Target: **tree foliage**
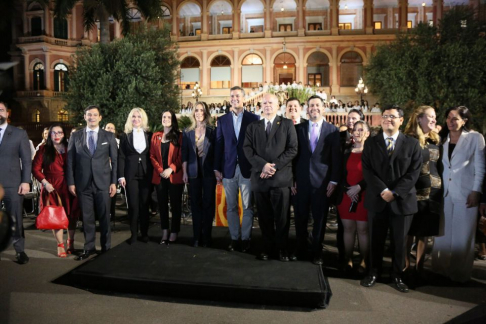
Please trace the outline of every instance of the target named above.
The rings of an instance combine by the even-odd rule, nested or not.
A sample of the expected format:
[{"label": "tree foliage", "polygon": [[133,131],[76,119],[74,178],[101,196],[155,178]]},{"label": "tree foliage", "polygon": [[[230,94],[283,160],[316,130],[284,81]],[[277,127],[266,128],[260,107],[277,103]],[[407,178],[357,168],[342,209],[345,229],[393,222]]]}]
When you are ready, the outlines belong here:
[{"label": "tree foliage", "polygon": [[104,122],[114,122],[118,129],[123,129],[130,110],[136,107],[142,107],[147,113],[151,125],[160,123],[161,112],[166,109],[178,111],[180,94],[176,79],[179,66],[174,45],[170,39],[168,27],[158,30],[148,29],[143,26],[139,31],[129,34],[124,38],[108,44],[98,44],[91,47],[78,50],[74,58],[75,63],[70,72],[70,88],[65,97],[74,122],[83,122],[83,111],[88,105],[97,104],[101,109]]},{"label": "tree foliage", "polygon": [[398,35],[396,40],[388,44],[379,45],[365,70],[365,79],[371,91],[379,97],[382,103],[389,104],[395,103],[401,105],[410,110],[420,105],[431,105],[437,109],[439,118],[443,121],[443,115],[448,108],[460,105],[466,106],[473,112],[475,128],[481,127],[486,120],[484,114],[486,103],[486,43],[484,25],[481,25],[472,9],[464,6],[456,6],[447,12],[437,27],[432,27],[427,24],[420,24],[411,33]]}]

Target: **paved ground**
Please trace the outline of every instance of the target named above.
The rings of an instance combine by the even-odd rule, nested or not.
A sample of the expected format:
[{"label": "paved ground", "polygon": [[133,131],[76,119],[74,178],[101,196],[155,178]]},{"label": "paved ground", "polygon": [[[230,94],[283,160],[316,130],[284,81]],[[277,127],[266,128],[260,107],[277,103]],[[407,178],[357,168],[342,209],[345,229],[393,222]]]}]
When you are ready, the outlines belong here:
[{"label": "paved ground", "polygon": [[[0,323],[185,323],[361,323],[486,323],[486,261],[476,261],[474,271],[475,279],[464,285],[460,285],[439,281],[434,276],[433,285],[424,286],[405,294],[401,294],[388,285],[381,283],[370,289],[361,287],[357,280],[339,278],[336,272],[331,269],[326,269],[333,295],[328,309],[311,311],[280,309],[251,305],[238,305],[189,300],[158,298],[148,298],[143,296],[103,295],[67,286],[59,285],[50,282],[80,265],[71,256],[66,259],[60,259],[55,254],[55,239],[51,233],[35,230],[32,219],[26,219],[26,252],[31,259],[28,265],[19,265],[14,262],[15,252],[10,248],[0,254]],[[118,223],[112,237],[113,246],[119,244],[129,237],[129,231],[126,224]],[[326,235],[327,258],[332,261],[335,257],[333,228]],[[77,232],[76,248],[82,249],[82,233]]]}]

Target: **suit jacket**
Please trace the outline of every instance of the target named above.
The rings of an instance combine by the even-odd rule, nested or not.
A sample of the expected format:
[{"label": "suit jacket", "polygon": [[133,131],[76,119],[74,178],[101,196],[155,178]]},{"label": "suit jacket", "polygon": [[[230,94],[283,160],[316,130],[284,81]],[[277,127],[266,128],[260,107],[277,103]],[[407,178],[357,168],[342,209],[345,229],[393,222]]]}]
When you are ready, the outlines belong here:
[{"label": "suit jacket", "polygon": [[251,172],[251,165],[243,152],[243,142],[244,144],[247,126],[251,123],[259,120],[259,116],[243,110],[243,116],[238,139],[237,139],[234,131],[233,116],[231,112],[218,118],[218,125],[216,133],[216,139],[214,163],[214,170],[222,171],[224,178],[233,178],[235,173],[237,162],[238,162],[243,177],[250,178]]},{"label": "suit jacket", "polygon": [[[161,174],[164,170],[162,160],[162,156],[161,147],[164,131],[153,133],[150,149],[150,158],[154,169],[153,170],[152,183],[158,185],[161,180],[160,172]],[[169,167],[174,171],[170,176],[170,182],[174,184],[182,184],[184,183],[182,179],[183,176],[182,167],[181,150],[182,144],[182,134],[179,134],[178,146],[174,146],[171,142],[169,146],[168,161]]]},{"label": "suit jacket", "polygon": [[82,191],[93,181],[97,188],[101,190],[108,190],[110,185],[117,183],[117,165],[118,149],[114,134],[106,131],[100,128],[98,133],[98,137],[95,154],[92,157],[87,145],[86,135],[86,128],[83,129],[74,133],[69,140],[68,149],[67,176],[67,180],[68,186],[75,185],[77,190]]},{"label": "suit jacket", "polygon": [[365,143],[362,158],[362,164],[364,177],[367,184],[367,188],[364,205],[367,210],[373,212],[380,212],[384,210],[387,203],[381,197],[381,192],[387,188],[398,195],[391,203],[392,213],[403,215],[410,215],[417,212],[417,204],[415,184],[419,176],[422,165],[422,150],[417,139],[406,135],[400,132],[396,142],[393,154],[389,157],[382,131],[375,136],[368,138]]},{"label": "suit jacket", "polygon": [[479,133],[472,131],[469,132],[463,131],[452,154],[451,160],[449,160],[449,146],[450,140],[449,135],[443,145],[443,154],[442,158],[443,170],[444,197],[450,195],[453,201],[462,202],[466,202],[469,194],[473,191],[482,192],[482,183],[485,172],[485,159],[484,150],[485,144],[484,137]]},{"label": "suit jacket", "polygon": [[[198,178],[198,156],[196,152],[195,130],[193,129],[183,133],[182,146],[182,163],[187,162],[187,172],[189,178]],[[214,148],[216,131],[213,127],[207,126],[204,139],[204,146],[203,150],[204,154],[202,158],[202,173],[204,178],[214,178]]]},{"label": "suit jacket", "polygon": [[[292,161],[297,153],[297,138],[294,125],[291,120],[276,115],[274,120],[270,134],[267,139],[264,119],[251,123],[247,129],[243,149],[246,157],[251,165],[251,185],[253,191],[267,191],[271,188],[291,187],[293,185],[292,176]],[[263,168],[266,163],[274,163],[277,170],[275,174],[269,179],[265,179],[259,178]]]},{"label": "suit jacket", "polygon": [[340,143],[342,152],[344,152],[351,147],[351,142],[350,144],[351,139],[351,135],[347,130],[345,131],[340,131]]},{"label": "suit jacket", "polygon": [[339,129],[323,120],[319,139],[314,152],[311,151],[309,135],[309,122],[296,125],[296,130],[297,134],[299,151],[295,161],[295,172],[297,187],[310,186],[317,189],[326,188],[329,181],[340,182],[342,156],[340,146]]},{"label": "suit jacket", "polygon": [[[339,205],[342,201],[343,197],[346,193],[348,189],[347,189],[350,185],[347,181],[347,177],[348,173],[347,166],[348,161],[351,154],[351,150],[348,150],[343,156],[342,167],[341,178],[341,182],[338,186],[336,191],[335,192],[335,199],[334,203],[335,205]],[[366,190],[366,183],[365,179],[363,179],[357,184],[361,186],[360,196],[361,198],[362,192]]]},{"label": "suit jacket", "polygon": [[0,167],[2,171],[0,173],[0,184],[6,188],[18,188],[21,183],[31,183],[31,171],[32,163],[30,145],[26,131],[10,125],[6,126],[0,146]]},{"label": "suit jacket", "polygon": [[141,160],[141,165],[147,177],[152,177],[153,169],[150,159],[150,146],[152,138],[152,132],[144,132],[146,147],[144,151],[140,153],[134,148],[133,139],[133,132],[130,133],[121,135],[120,142],[118,160],[118,178],[124,177],[127,182],[133,179],[137,172],[138,168],[139,160]]}]

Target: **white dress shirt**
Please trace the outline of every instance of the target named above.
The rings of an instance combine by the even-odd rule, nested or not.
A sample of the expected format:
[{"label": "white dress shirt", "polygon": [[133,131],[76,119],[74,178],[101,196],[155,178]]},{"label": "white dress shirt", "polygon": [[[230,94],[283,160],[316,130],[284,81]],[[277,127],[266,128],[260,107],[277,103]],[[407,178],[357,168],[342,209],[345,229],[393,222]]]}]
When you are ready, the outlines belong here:
[{"label": "white dress shirt", "polygon": [[135,128],[133,130],[133,144],[134,148],[138,153],[142,153],[146,148],[145,134],[143,130],[144,129],[137,128],[139,129]]}]

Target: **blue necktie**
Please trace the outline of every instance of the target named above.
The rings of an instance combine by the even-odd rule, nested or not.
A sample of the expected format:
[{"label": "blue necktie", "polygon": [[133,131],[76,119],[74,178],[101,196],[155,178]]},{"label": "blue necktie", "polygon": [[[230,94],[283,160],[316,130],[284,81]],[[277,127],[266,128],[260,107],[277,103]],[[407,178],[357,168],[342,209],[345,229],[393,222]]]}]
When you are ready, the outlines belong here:
[{"label": "blue necktie", "polygon": [[93,156],[95,152],[96,148],[96,146],[94,138],[94,131],[89,131],[89,137],[88,141],[89,149],[91,156]]}]

